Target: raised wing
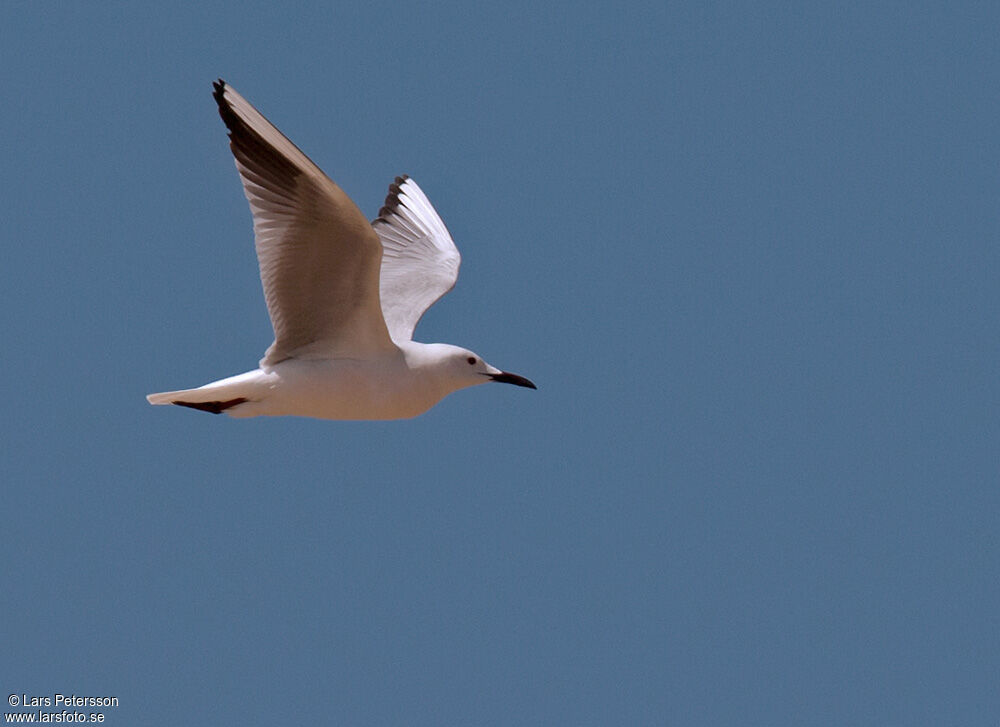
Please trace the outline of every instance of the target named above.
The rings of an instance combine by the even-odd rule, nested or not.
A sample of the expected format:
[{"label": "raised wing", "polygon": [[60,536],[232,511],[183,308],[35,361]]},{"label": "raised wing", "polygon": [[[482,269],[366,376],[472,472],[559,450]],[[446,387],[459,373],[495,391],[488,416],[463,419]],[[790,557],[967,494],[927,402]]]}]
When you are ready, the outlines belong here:
[{"label": "raised wing", "polygon": [[413,180],[405,176],[395,178],[378,218],[371,224],[382,243],[383,253],[381,265],[380,294],[383,314],[391,336],[396,341],[409,341],[418,322],[427,309],[455,285],[460,265],[460,255],[444,224],[422,191]]},{"label": "raised wing", "polygon": [[276,338],[260,363],[263,368],[290,357],[315,358],[362,356],[393,347],[379,305],[379,275],[382,245],[366,218],[344,192],[246,100],[221,79],[213,85],[221,117],[229,131],[230,144],[253,217],[256,248],[265,298]]}]

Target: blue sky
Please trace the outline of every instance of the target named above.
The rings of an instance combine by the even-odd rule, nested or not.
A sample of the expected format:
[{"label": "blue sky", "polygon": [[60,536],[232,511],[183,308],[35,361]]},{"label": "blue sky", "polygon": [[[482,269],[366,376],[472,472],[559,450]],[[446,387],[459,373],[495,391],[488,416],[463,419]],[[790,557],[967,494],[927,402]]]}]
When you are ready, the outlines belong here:
[{"label": "blue sky", "polygon": [[[7,694],[117,695],[107,724],[528,725],[995,725],[1000,711],[998,423],[1000,12],[988,3],[658,3],[330,3],[5,3],[0,11],[2,301],[3,495],[0,688]],[[146,392],[192,386],[252,368],[272,338],[253,257],[250,217],[209,91],[216,76],[232,82],[374,217],[395,174],[413,175],[442,214],[464,256],[460,283],[420,323],[417,340],[458,343],[538,383],[538,392],[491,385],[457,393],[412,422],[347,423],[291,419],[236,420],[145,404]]]}]

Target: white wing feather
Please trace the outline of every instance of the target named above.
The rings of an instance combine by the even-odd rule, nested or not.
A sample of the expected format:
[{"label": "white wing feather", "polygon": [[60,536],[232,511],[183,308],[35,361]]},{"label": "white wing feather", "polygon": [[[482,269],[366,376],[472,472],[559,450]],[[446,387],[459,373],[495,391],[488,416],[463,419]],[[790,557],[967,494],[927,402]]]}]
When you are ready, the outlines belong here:
[{"label": "white wing feather", "polygon": [[380,278],[380,296],[383,315],[392,339],[397,342],[412,340],[413,331],[425,311],[453,287],[457,279],[461,260],[460,255],[443,222],[423,192],[415,182],[404,175],[396,178],[389,190],[385,205],[372,225],[381,241],[383,249]]}]

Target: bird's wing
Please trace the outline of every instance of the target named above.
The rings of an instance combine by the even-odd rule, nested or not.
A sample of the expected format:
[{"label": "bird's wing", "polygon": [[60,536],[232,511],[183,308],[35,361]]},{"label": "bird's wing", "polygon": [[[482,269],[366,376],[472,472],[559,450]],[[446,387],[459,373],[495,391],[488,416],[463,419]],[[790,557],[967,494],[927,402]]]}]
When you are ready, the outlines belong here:
[{"label": "bird's wing", "polygon": [[378,218],[371,224],[381,240],[383,251],[381,266],[380,293],[383,314],[391,336],[396,341],[409,341],[418,322],[426,310],[453,287],[457,279],[461,257],[444,224],[416,182],[404,175],[395,179]]},{"label": "bird's wing", "polygon": [[344,192],[246,100],[221,79],[213,85],[221,117],[229,131],[230,145],[253,217],[256,248],[265,298],[276,338],[260,363],[263,368],[290,357],[315,358],[363,356],[393,347],[379,304],[379,275],[382,245],[368,221]]}]

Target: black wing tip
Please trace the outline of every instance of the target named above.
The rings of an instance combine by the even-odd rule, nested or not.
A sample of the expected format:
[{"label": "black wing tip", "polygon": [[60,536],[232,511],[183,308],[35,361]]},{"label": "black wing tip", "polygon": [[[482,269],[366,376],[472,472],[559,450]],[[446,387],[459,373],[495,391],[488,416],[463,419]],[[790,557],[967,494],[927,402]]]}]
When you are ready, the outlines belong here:
[{"label": "black wing tip", "polygon": [[233,110],[229,102],[225,97],[225,91],[228,85],[222,78],[213,82],[213,97],[217,104],[219,114],[229,132],[230,140],[235,132],[243,125],[239,118]]},{"label": "black wing tip", "polygon": [[401,203],[399,199],[399,195],[401,191],[401,185],[407,181],[410,177],[406,173],[395,177],[393,182],[389,186],[389,190],[384,203],[383,207],[379,210],[378,217],[385,220]]},{"label": "black wing tip", "polygon": [[[253,107],[236,93],[223,79],[219,78],[213,85],[213,97],[217,103],[218,112],[228,132],[229,146],[237,161],[259,169],[261,164],[271,167],[270,173],[284,174],[290,180],[303,172],[300,168],[261,136],[261,132],[253,128],[243,115],[245,111],[238,105],[233,107],[234,95],[259,115]],[[226,89],[233,90],[233,94],[227,97]]]}]

